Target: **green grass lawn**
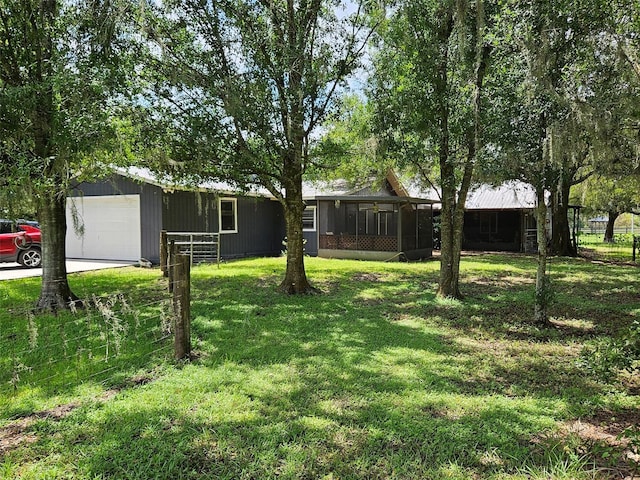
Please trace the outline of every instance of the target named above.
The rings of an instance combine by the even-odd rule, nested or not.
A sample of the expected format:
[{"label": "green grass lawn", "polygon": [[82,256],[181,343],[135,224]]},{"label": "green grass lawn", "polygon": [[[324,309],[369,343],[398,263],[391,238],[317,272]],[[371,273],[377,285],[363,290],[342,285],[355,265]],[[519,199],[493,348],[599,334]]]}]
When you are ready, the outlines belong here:
[{"label": "green grass lawn", "polygon": [[[41,479],[209,479],[385,479],[606,479],[632,474],[622,447],[616,446],[615,435],[625,427],[640,424],[639,379],[628,377],[602,382],[579,367],[578,359],[584,344],[619,333],[640,317],[640,271],[637,267],[595,264],[581,259],[553,259],[550,270],[557,297],[551,311],[556,328],[540,329],[531,324],[536,258],[516,255],[465,256],[462,266],[463,301],[436,300],[438,262],[388,263],[307,259],[307,273],[322,295],[297,297],[274,293],[284,269],[284,259],[252,259],[192,270],[193,362],[174,364],[167,353],[149,354],[140,343],[142,363],[113,377],[73,382],[73,377],[47,388],[34,384],[0,394],[0,478]],[[71,287],[82,297],[126,290],[140,315],[149,315],[164,295],[158,270],[124,269],[70,275]],[[0,283],[0,338],[7,324],[15,328],[21,306],[38,297],[38,279]],[[39,320],[40,335],[55,336],[55,332],[45,333],[47,322]]]},{"label": "green grass lawn", "polygon": [[[633,251],[633,236],[630,234],[618,234],[614,235],[614,243],[605,243],[603,240],[603,234],[583,234],[580,235],[578,242],[581,253],[591,258],[616,261],[625,262],[631,262]],[[635,255],[639,255],[637,251]]]}]

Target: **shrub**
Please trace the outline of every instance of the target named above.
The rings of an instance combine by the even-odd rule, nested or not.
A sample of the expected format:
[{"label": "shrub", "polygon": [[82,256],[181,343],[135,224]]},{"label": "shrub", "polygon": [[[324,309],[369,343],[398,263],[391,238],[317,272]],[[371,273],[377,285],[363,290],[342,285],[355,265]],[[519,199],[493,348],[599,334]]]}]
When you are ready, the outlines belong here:
[{"label": "shrub", "polygon": [[637,320],[632,323],[627,333],[617,338],[609,338],[584,347],[581,353],[581,365],[595,374],[601,379],[608,380],[615,376],[621,371],[625,371],[632,373],[640,370],[640,320]]}]

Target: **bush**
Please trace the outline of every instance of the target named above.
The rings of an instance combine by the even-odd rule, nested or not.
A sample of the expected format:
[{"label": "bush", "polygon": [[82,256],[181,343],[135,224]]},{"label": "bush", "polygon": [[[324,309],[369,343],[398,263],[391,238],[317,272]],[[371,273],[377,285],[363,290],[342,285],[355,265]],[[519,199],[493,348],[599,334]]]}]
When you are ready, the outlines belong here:
[{"label": "bush", "polygon": [[624,233],[626,234],[614,234],[613,240],[615,244],[631,245],[633,242],[633,235],[629,233]]},{"label": "bush", "polygon": [[580,362],[582,366],[592,372],[600,378],[604,380],[608,380],[622,371],[626,371],[630,373],[640,371],[640,320],[636,320],[631,325],[628,333],[618,338],[611,338],[597,342],[584,348],[581,353],[581,358]]}]

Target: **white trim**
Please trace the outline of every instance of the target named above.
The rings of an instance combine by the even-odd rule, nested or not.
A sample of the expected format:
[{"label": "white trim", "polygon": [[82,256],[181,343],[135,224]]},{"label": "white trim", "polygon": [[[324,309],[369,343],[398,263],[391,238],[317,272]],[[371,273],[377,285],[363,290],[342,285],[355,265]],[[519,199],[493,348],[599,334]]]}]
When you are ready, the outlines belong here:
[{"label": "white trim", "polygon": [[311,228],[304,228],[304,222],[303,225],[303,231],[307,232],[316,231],[317,229],[317,208],[314,204],[314,206],[307,206],[306,205],[305,210],[313,211],[313,227]]},{"label": "white trim", "polygon": [[[227,197],[219,197],[218,200],[218,232],[221,234],[229,234],[238,233],[238,226],[237,203],[237,198]],[[232,202],[233,207],[234,221],[234,230],[222,230],[222,210],[221,205],[223,201],[227,201]]]}]

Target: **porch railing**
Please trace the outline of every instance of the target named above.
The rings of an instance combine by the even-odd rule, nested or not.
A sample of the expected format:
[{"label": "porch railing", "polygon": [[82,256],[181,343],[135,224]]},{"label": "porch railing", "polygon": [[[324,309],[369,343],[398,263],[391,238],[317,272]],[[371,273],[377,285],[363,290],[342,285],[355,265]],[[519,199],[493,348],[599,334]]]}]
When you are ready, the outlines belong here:
[{"label": "porch railing", "polygon": [[398,252],[398,241],[396,236],[368,235],[334,234],[321,234],[319,237],[319,249],[341,250],[383,251]]}]

